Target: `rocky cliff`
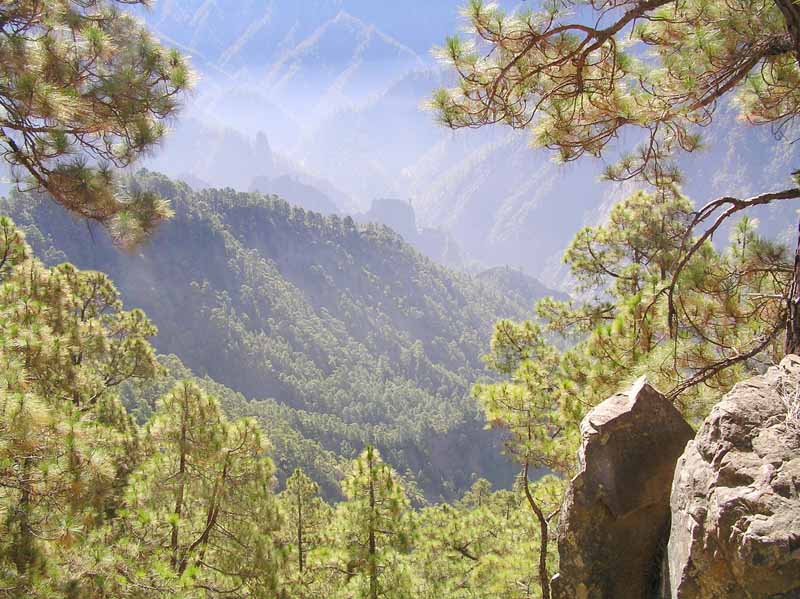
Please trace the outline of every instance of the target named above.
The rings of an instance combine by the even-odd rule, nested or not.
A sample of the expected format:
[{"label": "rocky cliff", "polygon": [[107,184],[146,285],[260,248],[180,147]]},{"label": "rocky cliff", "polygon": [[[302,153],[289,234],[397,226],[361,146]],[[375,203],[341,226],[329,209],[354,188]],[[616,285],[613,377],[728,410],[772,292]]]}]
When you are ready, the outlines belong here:
[{"label": "rocky cliff", "polygon": [[627,393],[611,397],[588,414],[581,426],[580,470],[566,495],[559,531],[560,572],[552,582],[553,599],[718,599],[726,597],[756,599],[800,599],[800,357],[790,355],[777,367],[735,386],[714,409],[695,435],[668,401],[642,379]]},{"label": "rocky cliff", "polygon": [[800,357],[790,356],[763,375],[738,384],[712,411],[694,441],[690,442],[677,464],[671,497],[672,521],[667,556],[664,597],[671,599],[713,599],[719,597],[738,597],[756,599],[800,598],[800,422],[797,411],[800,400]]},{"label": "rocky cliff", "polygon": [[593,409],[581,423],[582,442],[579,455],[579,472],[572,482],[566,496],[559,528],[560,573],[553,582],[553,599],[595,599],[652,596],[652,589],[658,587],[659,563],[657,557],[662,553],[670,523],[669,498],[675,463],[694,432],[674,406],[641,378],[629,392],[613,396]]}]

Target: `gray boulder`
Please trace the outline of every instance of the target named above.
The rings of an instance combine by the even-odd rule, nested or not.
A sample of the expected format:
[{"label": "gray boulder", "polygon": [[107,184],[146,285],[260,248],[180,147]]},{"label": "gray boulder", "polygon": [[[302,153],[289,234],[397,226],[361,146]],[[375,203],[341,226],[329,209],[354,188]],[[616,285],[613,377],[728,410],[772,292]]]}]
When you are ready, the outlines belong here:
[{"label": "gray boulder", "polygon": [[757,599],[800,599],[800,411],[800,357],[791,356],[765,374],[738,384],[713,410],[678,462],[671,496],[672,520],[666,564],[668,572],[663,596],[673,599],[714,599],[726,597]]},{"label": "gray boulder", "polygon": [[582,442],[579,454],[579,472],[571,482],[562,509],[558,534],[560,572],[552,581],[553,599],[650,599],[658,594],[660,569],[669,529],[669,497],[676,462],[694,433],[675,407],[641,378],[627,394],[615,395],[593,409],[581,423]]}]

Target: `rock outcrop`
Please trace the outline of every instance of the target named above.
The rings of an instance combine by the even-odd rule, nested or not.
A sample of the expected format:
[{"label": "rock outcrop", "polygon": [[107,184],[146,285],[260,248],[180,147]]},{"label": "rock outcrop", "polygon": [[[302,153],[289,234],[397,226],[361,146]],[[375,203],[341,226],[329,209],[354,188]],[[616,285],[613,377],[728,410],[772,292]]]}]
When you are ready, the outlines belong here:
[{"label": "rock outcrop", "polygon": [[572,481],[562,509],[558,535],[560,571],[552,583],[553,599],[649,599],[658,593],[660,569],[670,523],[669,502],[675,464],[694,432],[674,406],[641,378],[627,394],[615,395],[593,409],[581,424],[582,442],[579,454],[580,472]]},{"label": "rock outcrop", "polygon": [[788,356],[779,367],[739,384],[716,406],[678,462],[671,497],[672,521],[666,564],[668,572],[662,597],[672,599],[714,599],[728,597],[755,599],[800,599],[800,414],[796,411],[800,396],[800,357]]}]

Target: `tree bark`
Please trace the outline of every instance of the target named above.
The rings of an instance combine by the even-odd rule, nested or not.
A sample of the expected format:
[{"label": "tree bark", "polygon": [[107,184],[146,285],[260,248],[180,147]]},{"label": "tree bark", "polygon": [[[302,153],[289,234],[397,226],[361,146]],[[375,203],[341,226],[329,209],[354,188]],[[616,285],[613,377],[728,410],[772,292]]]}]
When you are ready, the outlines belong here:
[{"label": "tree bark", "polygon": [[795,57],[800,65],[800,5],[796,4],[794,0],[773,0],[785,19],[787,30],[791,38]]},{"label": "tree bark", "polygon": [[542,599],[550,599],[550,583],[547,562],[547,558],[549,534],[549,524],[544,514],[539,506],[536,502],[530,490],[528,475],[529,475],[529,463],[527,460],[524,465],[523,476],[523,486],[527,500],[538,521],[540,528],[540,540],[538,572]]},{"label": "tree bark", "polygon": [[792,283],[791,282],[787,299],[787,309],[788,309],[786,334],[785,353],[800,355],[800,224],[798,230],[798,245],[796,251]]},{"label": "tree bark", "polygon": [[368,459],[369,493],[369,504],[370,512],[368,549],[369,555],[369,595],[370,599],[378,599],[377,555],[376,536],[375,531],[376,527],[375,516],[376,502],[374,484],[374,471],[373,466],[372,453],[368,452]]},{"label": "tree bark", "polygon": [[178,480],[178,486],[175,506],[173,511],[174,519],[171,532],[171,564],[173,569],[177,570],[179,559],[179,526],[182,515],[186,483],[187,457],[187,451],[186,449],[187,437],[186,408],[184,403],[183,417],[181,425],[180,450]]},{"label": "tree bark", "polygon": [[297,534],[299,571],[303,574],[304,568],[303,538],[303,531],[302,504],[301,492],[298,489],[297,496]]}]

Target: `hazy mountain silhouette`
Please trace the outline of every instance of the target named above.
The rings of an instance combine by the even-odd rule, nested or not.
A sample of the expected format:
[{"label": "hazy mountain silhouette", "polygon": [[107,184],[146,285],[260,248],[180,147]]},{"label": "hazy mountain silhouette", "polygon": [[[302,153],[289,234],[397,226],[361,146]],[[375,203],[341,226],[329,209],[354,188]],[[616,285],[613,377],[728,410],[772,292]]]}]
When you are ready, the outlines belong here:
[{"label": "hazy mountain silhouette", "polygon": [[[459,261],[519,267],[557,286],[565,280],[559,256],[579,227],[601,219],[612,203],[634,188],[599,182],[606,162],[588,160],[568,165],[555,164],[550,153],[530,149],[528,137],[500,127],[454,133],[439,127],[424,105],[436,87],[448,85],[449,77],[433,64],[428,49],[456,30],[458,2],[424,3],[377,3],[370,0],[316,0],[305,2],[243,0],[232,5],[213,0],[164,0],[146,18],[165,39],[189,48],[201,77],[190,114],[152,164],[154,168],[190,180],[246,190],[284,176],[308,186],[330,199],[341,213],[367,212],[372,200],[383,197],[411,198],[419,228],[443,229],[466,253]],[[783,186],[800,155],[796,145],[773,142],[769,130],[748,128],[724,107],[714,125],[706,131],[707,150],[683,159],[696,175],[684,183],[684,191],[698,204],[724,194],[745,194]],[[796,207],[785,205],[760,210],[761,229],[773,236],[788,236]],[[272,157],[271,163],[255,133],[265,131]],[[635,132],[619,142],[635,146]],[[294,192],[298,203],[314,191]],[[425,19],[414,18],[415,9],[425,10]],[[412,18],[420,27],[407,26]]]}]

